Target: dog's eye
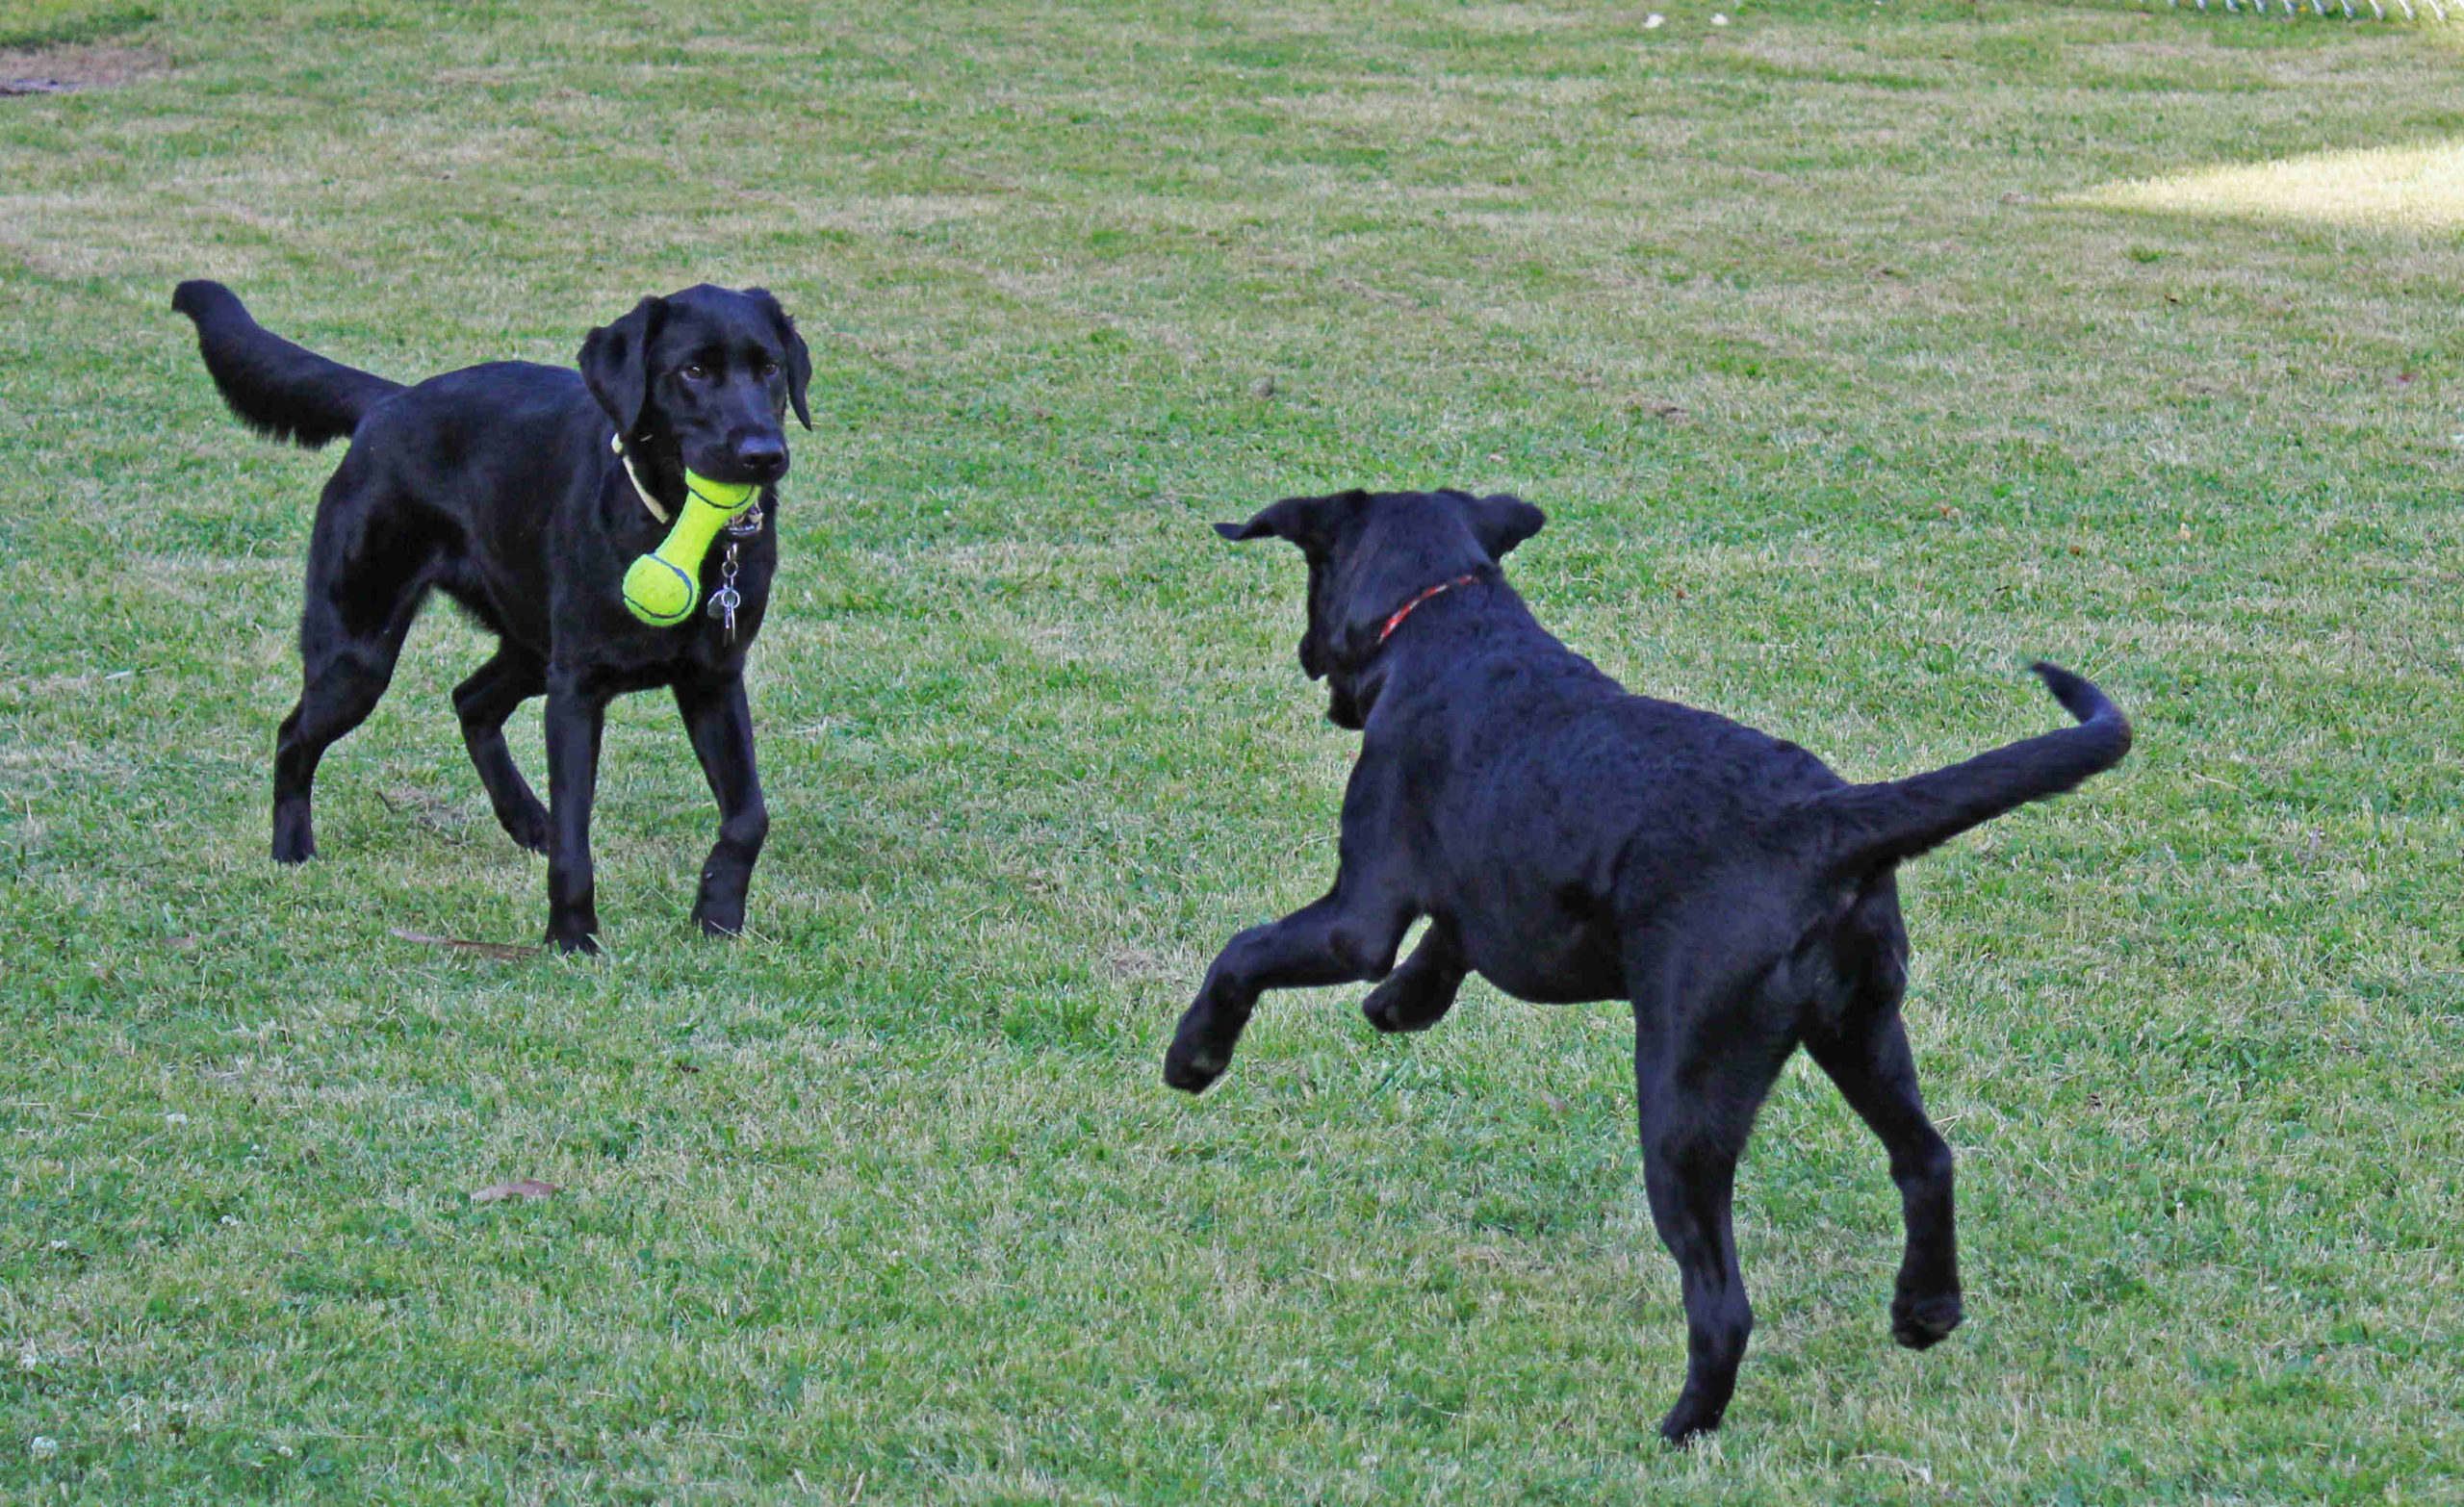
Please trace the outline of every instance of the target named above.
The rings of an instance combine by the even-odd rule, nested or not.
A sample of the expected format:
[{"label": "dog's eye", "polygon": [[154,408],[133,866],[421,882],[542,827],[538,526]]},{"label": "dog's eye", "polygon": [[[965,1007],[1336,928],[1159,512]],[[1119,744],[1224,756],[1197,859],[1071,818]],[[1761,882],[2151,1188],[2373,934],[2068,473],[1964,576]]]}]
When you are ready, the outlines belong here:
[{"label": "dog's eye", "polygon": [[780,370],[779,366],[774,362],[763,361],[757,370],[758,376],[765,381],[777,375]]},{"label": "dog's eye", "polygon": [[681,370],[681,374],[686,380],[698,382],[706,380],[708,375],[707,369],[699,362],[686,364]]}]

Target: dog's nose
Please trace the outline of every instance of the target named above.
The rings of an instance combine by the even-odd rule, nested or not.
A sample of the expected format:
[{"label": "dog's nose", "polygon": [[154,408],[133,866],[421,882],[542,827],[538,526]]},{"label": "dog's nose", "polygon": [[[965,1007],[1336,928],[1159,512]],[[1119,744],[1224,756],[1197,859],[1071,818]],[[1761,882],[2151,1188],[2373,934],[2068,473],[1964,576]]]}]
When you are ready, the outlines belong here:
[{"label": "dog's nose", "polygon": [[749,437],[736,442],[732,447],[733,458],[744,471],[759,481],[775,480],[785,473],[788,463],[787,450],[780,439],[766,437]]}]

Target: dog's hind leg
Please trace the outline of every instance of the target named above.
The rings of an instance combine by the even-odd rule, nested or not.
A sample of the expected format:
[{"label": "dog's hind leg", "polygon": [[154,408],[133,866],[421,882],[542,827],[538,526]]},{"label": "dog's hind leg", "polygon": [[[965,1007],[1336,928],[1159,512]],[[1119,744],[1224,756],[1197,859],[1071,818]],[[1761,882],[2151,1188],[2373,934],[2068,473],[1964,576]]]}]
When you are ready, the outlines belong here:
[{"label": "dog's hind leg", "polygon": [[1901,1193],[1907,1243],[1891,1307],[1893,1339],[1910,1348],[1927,1348],[1949,1334],[1963,1319],[1963,1305],[1956,1252],[1953,1155],[1926,1114],[1900,1012],[1904,983],[1904,940],[1893,889],[1886,887],[1870,894],[1842,926],[1839,961],[1852,991],[1837,1019],[1818,1021],[1807,1034],[1807,1049],[1886,1148],[1892,1178]]},{"label": "dog's hind leg", "polygon": [[1869,1013],[1831,1034],[1808,1036],[1808,1048],[1853,1108],[1884,1142],[1902,1200],[1907,1243],[1891,1307],[1892,1338],[1909,1348],[1927,1348],[1956,1329],[1964,1315],[1956,1251],[1952,1153],[1926,1115],[1903,1025],[1895,1011]]},{"label": "dog's hind leg", "polygon": [[1424,1032],[1448,1014],[1468,970],[1456,933],[1444,920],[1435,920],[1406,960],[1364,1000],[1362,1009],[1370,1023],[1383,1033]]},{"label": "dog's hind leg", "polygon": [[325,647],[305,668],[302,695],[278,728],[275,757],[271,855],[276,861],[296,863],[315,856],[311,791],[322,752],[364,721],[387,688],[400,646],[399,634],[388,639],[348,641]]},{"label": "dog's hind leg", "polygon": [[769,823],[756,765],[753,730],[745,690],[739,675],[708,680],[680,680],[673,689],[692,745],[721,813],[719,836],[703,868],[693,916],[706,934],[735,935],[742,928],[750,877],[766,838]]},{"label": "dog's hind leg", "polygon": [[1408,900],[1382,884],[1353,881],[1347,874],[1326,896],[1281,920],[1240,932],[1219,954],[1194,1000],[1181,1020],[1166,1058],[1165,1082],[1190,1093],[1202,1090],[1225,1070],[1259,995],[1267,989],[1322,985],[1384,979],[1393,967],[1396,951],[1418,910]]},{"label": "dog's hind leg", "polygon": [[545,666],[534,654],[508,643],[456,688],[451,696],[466,746],[500,824],[519,847],[545,855],[548,847],[548,812],[512,760],[501,726],[522,702],[545,691]]},{"label": "dog's hind leg", "polygon": [[341,545],[329,525],[335,494],[349,467],[329,485],[312,551],[300,637],[303,676],[301,696],[278,729],[274,765],[271,856],[279,862],[301,862],[314,856],[312,787],[322,752],[365,720],[387,689],[404,639],[429,582],[415,551],[362,551],[377,557],[343,564]]},{"label": "dog's hind leg", "polygon": [[1675,1445],[1718,1427],[1732,1395],[1754,1322],[1734,1245],[1732,1206],[1735,1167],[1759,1107],[1795,1043],[1793,1011],[1761,998],[1758,984],[1745,983],[1736,998],[1708,1015],[1705,984],[1720,976],[1715,959],[1637,958],[1629,951],[1628,978],[1643,981],[1634,997],[1638,1116],[1649,1201],[1656,1230],[1679,1266],[1688,1332],[1688,1366],[1685,1386],[1661,1425],[1663,1440]]}]

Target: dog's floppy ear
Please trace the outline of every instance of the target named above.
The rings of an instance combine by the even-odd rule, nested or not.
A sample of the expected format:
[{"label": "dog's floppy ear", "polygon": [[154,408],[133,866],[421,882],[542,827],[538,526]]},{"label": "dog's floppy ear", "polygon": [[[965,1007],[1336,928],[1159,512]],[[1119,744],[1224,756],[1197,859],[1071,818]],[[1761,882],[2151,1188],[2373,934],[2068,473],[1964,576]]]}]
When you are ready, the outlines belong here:
[{"label": "dog's floppy ear", "polygon": [[806,398],[812,367],[808,347],[798,332],[793,320],[767,289],[754,288],[745,291],[746,295],[757,303],[770,319],[785,351],[789,401],[801,424],[808,430],[812,428]]},{"label": "dog's floppy ear", "polygon": [[1237,542],[1267,536],[1279,537],[1306,550],[1315,550],[1329,542],[1345,518],[1370,499],[1367,493],[1357,490],[1324,497],[1285,498],[1261,511],[1245,524],[1217,524],[1216,530],[1223,538]]},{"label": "dog's floppy ear", "polygon": [[591,330],[581,349],[578,365],[588,390],[615,423],[621,436],[633,436],[647,399],[649,375],[647,361],[650,345],[665,315],[665,301],[657,296],[644,297],[632,310],[610,324]]},{"label": "dog's floppy ear", "polygon": [[1492,561],[1500,561],[1521,543],[1537,533],[1547,523],[1543,510],[1509,494],[1500,493],[1469,500],[1467,511],[1474,534]]}]

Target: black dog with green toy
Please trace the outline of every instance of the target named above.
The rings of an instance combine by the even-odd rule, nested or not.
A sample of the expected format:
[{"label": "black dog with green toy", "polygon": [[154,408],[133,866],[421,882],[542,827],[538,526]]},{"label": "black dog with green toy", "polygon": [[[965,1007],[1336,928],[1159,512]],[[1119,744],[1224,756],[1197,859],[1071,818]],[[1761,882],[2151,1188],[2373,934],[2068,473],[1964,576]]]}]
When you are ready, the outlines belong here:
[{"label": "black dog with green toy", "polygon": [[[277,734],[272,856],[295,863],[314,855],[310,790],[321,754],[367,717],[385,690],[411,622],[432,590],[441,591],[501,639],[497,652],[453,692],[466,745],[500,821],[518,844],[549,856],[549,942],[569,952],[598,950],[589,823],[605,706],[618,694],[671,688],[722,816],[719,838],[704,867],[693,916],[707,932],[740,931],[749,881],[768,829],[742,672],[763,616],[777,559],[776,485],[790,466],[783,421],[789,407],[806,426],[809,355],[792,321],[768,292],[701,286],[650,299],[586,338],[577,370],[511,361],[466,368],[409,387],[329,360],[265,331],[221,284],[192,280],[178,286],[172,306],[194,321],[205,364],[230,408],[255,430],[312,448],[346,437],[350,447],[323,490],[312,530],[301,631],[303,694]],[[510,758],[501,727],[522,701],[545,694],[550,799],[544,807]]]}]

